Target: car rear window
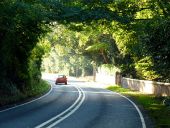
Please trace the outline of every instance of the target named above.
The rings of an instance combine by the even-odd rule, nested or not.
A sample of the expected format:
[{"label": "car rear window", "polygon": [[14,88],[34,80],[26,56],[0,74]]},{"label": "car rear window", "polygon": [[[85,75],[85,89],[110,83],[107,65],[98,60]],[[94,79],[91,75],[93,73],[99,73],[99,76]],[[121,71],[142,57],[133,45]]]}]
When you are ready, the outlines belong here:
[{"label": "car rear window", "polygon": [[58,78],[64,78],[64,75],[59,75]]}]

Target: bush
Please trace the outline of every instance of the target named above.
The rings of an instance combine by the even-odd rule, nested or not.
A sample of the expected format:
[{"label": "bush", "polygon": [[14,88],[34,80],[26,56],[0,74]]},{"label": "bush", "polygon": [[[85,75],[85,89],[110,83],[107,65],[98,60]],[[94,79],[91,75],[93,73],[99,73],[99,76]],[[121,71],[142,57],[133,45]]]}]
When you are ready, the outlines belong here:
[{"label": "bush", "polygon": [[136,64],[135,62],[135,67],[137,75],[138,78],[150,80],[154,80],[158,78],[160,76],[157,74],[156,73],[153,69],[153,63],[151,57],[147,56],[148,57],[145,57],[137,62]]},{"label": "bush", "polygon": [[45,81],[41,80],[40,81],[39,83],[35,82],[34,83],[33,85],[26,88],[24,93],[21,93],[16,87],[16,86],[8,84],[9,85],[5,87],[7,88],[3,90],[8,90],[9,91],[5,93],[4,91],[2,93],[0,90],[0,107],[7,105],[14,104],[29,100],[31,98],[39,96],[43,94],[49,90],[50,88],[49,84]]}]

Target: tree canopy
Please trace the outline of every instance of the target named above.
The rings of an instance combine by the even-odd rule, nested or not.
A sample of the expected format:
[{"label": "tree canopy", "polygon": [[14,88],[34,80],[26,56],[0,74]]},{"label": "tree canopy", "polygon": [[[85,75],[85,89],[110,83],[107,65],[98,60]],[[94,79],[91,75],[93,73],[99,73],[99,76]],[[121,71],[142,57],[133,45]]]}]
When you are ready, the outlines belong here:
[{"label": "tree canopy", "polygon": [[[69,53],[76,52],[89,58],[98,65],[104,64],[105,63],[113,65],[119,68],[124,76],[143,79],[166,81],[170,81],[170,65],[169,61],[170,55],[170,8],[170,4],[169,0],[91,0],[7,0],[3,1],[0,1],[0,78],[1,81],[0,88],[6,94],[12,93],[14,88],[19,91],[23,92],[35,82],[39,81],[40,70],[43,54],[55,45],[56,48],[52,48],[59,54],[57,49],[63,46],[70,46]],[[62,23],[67,29],[77,32],[75,33],[70,33],[70,39],[64,33],[60,33],[60,28],[54,29],[54,27],[59,27]],[[46,34],[56,29],[56,39],[59,43],[49,40],[42,40],[46,38]]]}]

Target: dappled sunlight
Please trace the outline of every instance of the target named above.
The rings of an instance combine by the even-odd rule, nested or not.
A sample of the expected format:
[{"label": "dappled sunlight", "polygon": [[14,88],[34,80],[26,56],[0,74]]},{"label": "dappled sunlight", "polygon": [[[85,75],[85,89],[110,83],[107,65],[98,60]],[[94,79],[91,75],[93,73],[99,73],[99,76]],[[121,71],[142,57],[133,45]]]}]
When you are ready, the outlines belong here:
[{"label": "dappled sunlight", "polygon": [[[99,100],[104,104],[113,99],[117,102],[122,102],[118,105],[107,104],[113,107],[125,107],[126,110],[131,109],[121,98],[128,99],[127,97],[131,98],[148,110],[155,114],[157,118],[166,118],[170,119],[168,110],[170,102],[165,102],[165,97],[170,96],[170,61],[170,49],[169,45],[170,25],[170,0],[117,0],[25,0],[1,0],[0,5],[0,59],[0,106],[14,103],[14,105],[21,101],[26,101],[32,98],[48,94],[53,96],[49,96],[50,102],[59,107],[57,100],[61,100],[61,103],[69,102],[72,97],[72,101],[78,96],[79,103],[75,103],[75,108],[82,105],[85,99],[85,94],[92,97],[93,102]],[[20,119],[19,115],[16,119],[17,123],[23,123],[30,122],[25,117]],[[44,117],[32,116],[37,120],[30,119],[33,123],[37,123],[42,121]],[[30,112],[28,118],[36,112],[30,110],[34,107],[30,105],[30,109],[23,113]],[[12,126],[13,124],[10,119],[3,119],[7,122],[1,122]],[[122,85],[123,88],[116,86],[109,87],[110,84],[114,85],[117,84]],[[101,114],[105,112],[104,107],[101,107]],[[60,79],[57,77],[60,73],[64,76]],[[49,115],[47,108],[44,115]],[[49,105],[47,100],[47,104],[43,105],[44,108]],[[37,113],[42,114],[37,107]],[[113,92],[109,91],[103,88],[111,89]],[[165,126],[163,123],[158,126]],[[24,111],[20,108],[20,112]],[[64,117],[62,115],[59,120]],[[136,123],[134,119],[132,123]],[[78,127],[80,126],[73,122]]]},{"label": "dappled sunlight", "polygon": [[115,84],[115,75],[110,76],[110,75],[99,73],[97,73],[96,76],[96,81],[104,84]]}]

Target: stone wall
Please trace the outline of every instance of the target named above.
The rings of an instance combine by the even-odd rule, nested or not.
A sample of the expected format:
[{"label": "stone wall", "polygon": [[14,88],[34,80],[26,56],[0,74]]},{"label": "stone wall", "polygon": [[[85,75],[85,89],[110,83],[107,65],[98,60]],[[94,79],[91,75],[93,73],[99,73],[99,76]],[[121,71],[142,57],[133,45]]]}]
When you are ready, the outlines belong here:
[{"label": "stone wall", "polygon": [[138,91],[149,94],[153,94],[157,96],[170,96],[170,83],[155,82],[153,81],[141,80],[133,79],[122,77],[121,80],[121,86],[125,88],[130,88],[130,89]]}]

